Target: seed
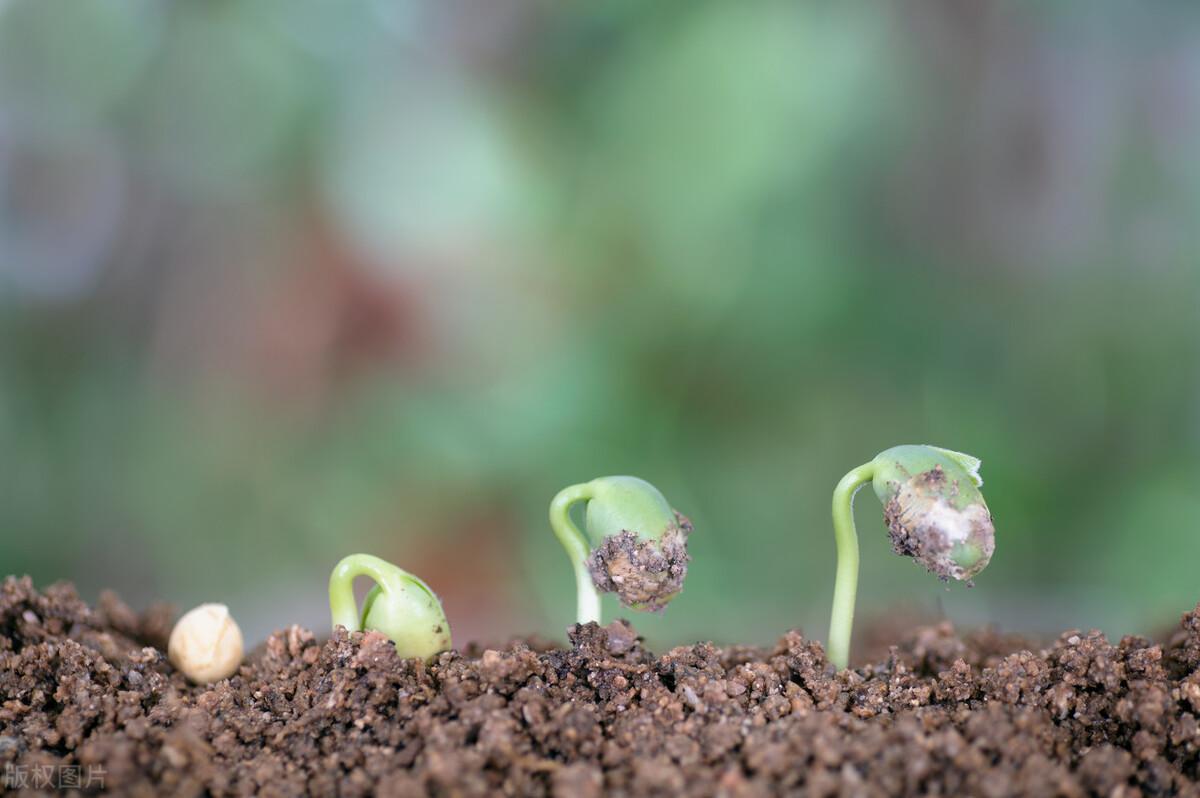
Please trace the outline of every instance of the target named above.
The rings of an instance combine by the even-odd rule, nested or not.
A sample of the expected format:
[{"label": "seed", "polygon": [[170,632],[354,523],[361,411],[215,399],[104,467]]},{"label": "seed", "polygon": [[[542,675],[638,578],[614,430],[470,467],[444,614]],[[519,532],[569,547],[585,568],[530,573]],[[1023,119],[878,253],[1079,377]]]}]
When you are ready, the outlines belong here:
[{"label": "seed", "polygon": [[172,664],[195,684],[207,684],[229,677],[239,668],[243,655],[243,638],[240,629],[224,604],[209,603],[198,606],[181,617],[171,632],[168,644],[168,656]]}]

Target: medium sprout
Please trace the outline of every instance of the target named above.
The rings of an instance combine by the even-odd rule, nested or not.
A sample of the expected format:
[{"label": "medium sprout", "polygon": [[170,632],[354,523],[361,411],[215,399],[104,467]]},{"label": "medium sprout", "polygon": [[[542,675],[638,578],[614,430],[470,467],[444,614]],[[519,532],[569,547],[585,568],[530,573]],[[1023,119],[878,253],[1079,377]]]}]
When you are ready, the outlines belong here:
[{"label": "medium sprout", "polygon": [[951,578],[967,582],[986,567],[995,549],[993,520],[980,491],[979,460],[970,455],[926,445],[908,445],[891,448],[846,474],[834,490],[832,508],[838,559],[827,655],[838,669],[847,667],[859,568],[858,544],[852,509],[854,494],[869,481],[884,507],[884,518],[895,553],[915,559],[944,581]]},{"label": "medium sprout", "polygon": [[[552,529],[564,547],[573,566],[577,585],[577,619],[579,623],[600,622],[600,592],[614,592],[623,605],[634,609],[655,611],[663,609],[681,590],[688,564],[687,538],[692,530],[691,522],[672,508],[660,492],[648,482],[632,476],[610,476],[565,488],[551,502],[549,513]],[[586,537],[570,518],[570,509],[579,502],[586,502],[585,519]]]},{"label": "medium sprout", "polygon": [[[429,659],[452,646],[450,628],[440,602],[429,587],[419,578],[380,558],[365,554],[355,554],[346,557],[337,564],[330,578],[329,590],[333,627],[342,626],[349,631],[375,630],[387,635],[395,644],[401,657]],[[367,576],[377,583],[367,594],[360,614],[353,595],[353,580],[359,576]]]}]

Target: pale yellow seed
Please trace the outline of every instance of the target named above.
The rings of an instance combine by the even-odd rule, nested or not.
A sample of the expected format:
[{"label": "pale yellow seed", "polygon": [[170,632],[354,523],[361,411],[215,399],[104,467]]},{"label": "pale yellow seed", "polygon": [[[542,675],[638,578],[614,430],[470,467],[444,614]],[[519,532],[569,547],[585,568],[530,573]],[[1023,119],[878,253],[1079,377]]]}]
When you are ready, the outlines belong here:
[{"label": "pale yellow seed", "polygon": [[198,606],[181,617],[171,632],[168,644],[168,656],[172,664],[194,683],[206,684],[229,677],[239,668],[243,655],[243,639],[241,631],[225,605],[211,603]]}]

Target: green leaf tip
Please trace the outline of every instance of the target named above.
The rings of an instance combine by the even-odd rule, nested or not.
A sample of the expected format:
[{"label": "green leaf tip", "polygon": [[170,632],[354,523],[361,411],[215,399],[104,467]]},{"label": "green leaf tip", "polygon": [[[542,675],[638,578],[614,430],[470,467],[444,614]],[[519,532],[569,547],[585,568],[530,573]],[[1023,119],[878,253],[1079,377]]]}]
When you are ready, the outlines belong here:
[{"label": "green leaf tip", "polygon": [[970,478],[976,487],[980,487],[984,484],[979,472],[982,462],[979,458],[960,452],[933,446],[928,447],[943,454],[959,463],[967,473]]}]

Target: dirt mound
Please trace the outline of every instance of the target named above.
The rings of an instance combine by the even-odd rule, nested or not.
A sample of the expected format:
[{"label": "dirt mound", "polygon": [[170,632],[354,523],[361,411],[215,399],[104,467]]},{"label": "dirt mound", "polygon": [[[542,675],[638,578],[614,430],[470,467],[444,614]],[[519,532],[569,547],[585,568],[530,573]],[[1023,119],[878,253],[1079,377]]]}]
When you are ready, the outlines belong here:
[{"label": "dirt mound", "polygon": [[1019,640],[985,633],[959,638],[947,624],[920,629],[881,660],[855,670],[835,674],[819,644],[791,631],[771,649],[696,644],[654,656],[626,622],[573,627],[568,650],[516,641],[504,649],[446,653],[430,664],[399,659],[389,641],[375,633],[338,634],[325,641],[296,626],[276,634],[252,654],[235,677],[209,687],[192,687],[170,666],[163,651],[170,615],[160,607],[140,617],[109,595],[91,609],[65,585],[37,592],[28,579],[8,579],[0,592],[0,774],[9,788],[104,790],[138,794],[369,794],[746,795],[1200,795],[1200,608],[1184,617],[1184,624],[1164,647],[1133,637],[1112,645],[1099,633],[1068,632],[1042,652],[1023,649]]}]

